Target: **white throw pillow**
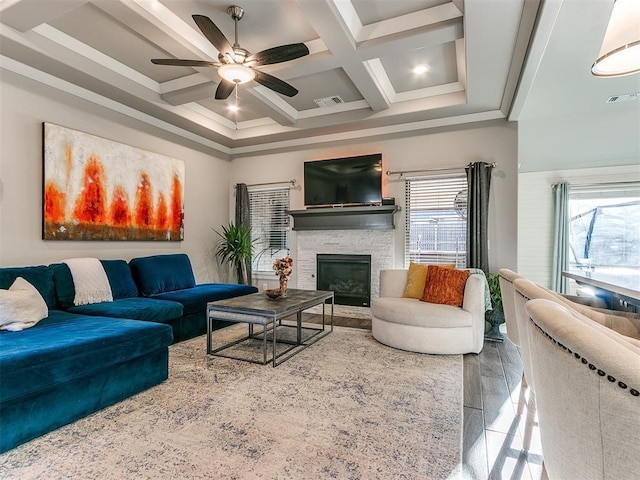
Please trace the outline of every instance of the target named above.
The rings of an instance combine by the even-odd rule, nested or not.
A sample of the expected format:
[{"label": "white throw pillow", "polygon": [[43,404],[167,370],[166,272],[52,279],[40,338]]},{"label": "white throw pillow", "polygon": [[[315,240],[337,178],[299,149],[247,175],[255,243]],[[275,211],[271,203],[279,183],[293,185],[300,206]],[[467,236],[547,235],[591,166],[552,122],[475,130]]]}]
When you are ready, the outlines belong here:
[{"label": "white throw pillow", "polygon": [[19,331],[34,326],[41,320],[48,316],[48,308],[44,300],[36,288],[22,277],[17,277],[14,282],[8,290],[0,289],[0,330]]}]

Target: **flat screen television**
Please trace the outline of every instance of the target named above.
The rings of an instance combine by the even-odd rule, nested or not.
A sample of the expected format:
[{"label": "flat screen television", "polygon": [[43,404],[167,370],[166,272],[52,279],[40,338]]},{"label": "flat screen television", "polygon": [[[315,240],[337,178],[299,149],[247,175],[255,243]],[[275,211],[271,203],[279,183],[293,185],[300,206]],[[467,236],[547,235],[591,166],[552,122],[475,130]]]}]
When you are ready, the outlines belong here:
[{"label": "flat screen television", "polygon": [[382,201],[382,154],[377,154],[366,155],[307,162],[304,163],[304,205],[310,207],[344,205],[380,205]]}]

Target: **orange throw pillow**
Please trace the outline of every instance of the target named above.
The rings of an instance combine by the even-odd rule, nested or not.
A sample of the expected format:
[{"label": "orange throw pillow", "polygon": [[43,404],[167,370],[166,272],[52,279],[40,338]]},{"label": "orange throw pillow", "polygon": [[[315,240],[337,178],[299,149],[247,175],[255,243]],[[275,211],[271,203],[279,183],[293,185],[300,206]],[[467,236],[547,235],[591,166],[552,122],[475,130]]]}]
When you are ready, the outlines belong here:
[{"label": "orange throw pillow", "polygon": [[[428,274],[428,269],[429,265],[410,263],[408,271],[407,281],[403,295],[403,298],[411,298],[420,299],[423,295]],[[455,264],[439,264],[440,267],[453,269],[455,268]]]},{"label": "orange throw pillow", "polygon": [[424,292],[420,300],[431,303],[451,305],[461,307],[463,303],[465,284],[471,272],[464,270],[449,269],[437,266],[430,266],[425,287]]}]

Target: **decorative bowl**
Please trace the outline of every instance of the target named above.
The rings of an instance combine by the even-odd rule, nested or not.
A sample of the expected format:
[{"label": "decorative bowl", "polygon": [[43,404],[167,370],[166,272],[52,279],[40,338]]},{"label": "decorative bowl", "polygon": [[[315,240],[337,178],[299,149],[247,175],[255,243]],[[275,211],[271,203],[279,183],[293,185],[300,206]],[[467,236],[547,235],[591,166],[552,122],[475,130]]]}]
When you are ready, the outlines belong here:
[{"label": "decorative bowl", "polygon": [[281,293],[280,289],[268,289],[264,291],[264,292],[267,297],[272,300],[275,300],[281,297]]}]

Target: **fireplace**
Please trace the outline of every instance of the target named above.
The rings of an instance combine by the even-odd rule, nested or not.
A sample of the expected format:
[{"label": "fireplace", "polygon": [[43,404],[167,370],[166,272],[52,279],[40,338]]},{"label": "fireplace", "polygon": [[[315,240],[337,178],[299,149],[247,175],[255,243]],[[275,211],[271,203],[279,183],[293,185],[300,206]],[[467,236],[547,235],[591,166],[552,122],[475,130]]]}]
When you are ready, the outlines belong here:
[{"label": "fireplace", "polygon": [[371,255],[316,254],[317,266],[316,282],[318,290],[334,291],[336,304],[363,307],[369,307],[371,298]]}]

